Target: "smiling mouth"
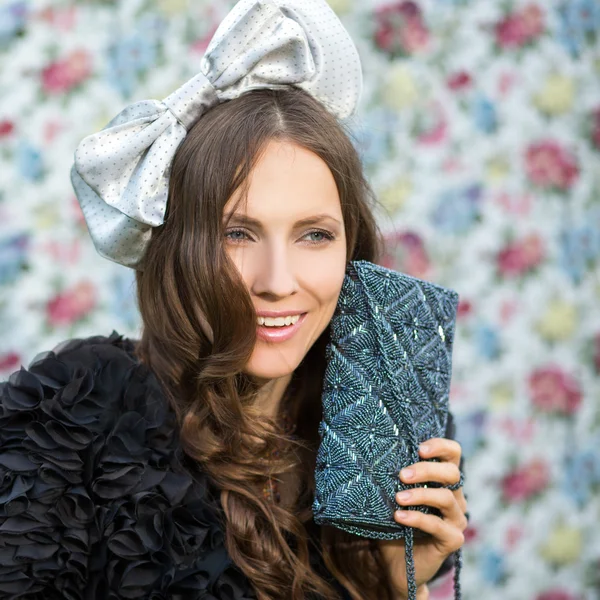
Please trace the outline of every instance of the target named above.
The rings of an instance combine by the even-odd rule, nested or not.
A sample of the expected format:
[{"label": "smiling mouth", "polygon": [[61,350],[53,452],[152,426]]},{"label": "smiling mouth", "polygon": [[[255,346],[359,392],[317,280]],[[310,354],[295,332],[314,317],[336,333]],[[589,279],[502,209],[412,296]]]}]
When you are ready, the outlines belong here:
[{"label": "smiling mouth", "polygon": [[257,337],[265,341],[274,342],[281,342],[286,341],[292,337],[301,327],[306,317],[307,313],[303,313],[298,315],[289,315],[285,317],[257,317]]},{"label": "smiling mouth", "polygon": [[272,327],[283,327],[292,325],[296,324],[302,315],[300,313],[295,315],[290,315],[283,317],[257,317],[257,323],[259,326]]}]

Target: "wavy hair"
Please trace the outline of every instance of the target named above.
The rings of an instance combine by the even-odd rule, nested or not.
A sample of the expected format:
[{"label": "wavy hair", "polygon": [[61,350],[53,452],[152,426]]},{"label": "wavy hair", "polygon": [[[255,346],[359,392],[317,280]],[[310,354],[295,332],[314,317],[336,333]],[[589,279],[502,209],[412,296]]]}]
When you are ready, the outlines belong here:
[{"label": "wavy hair", "polygon": [[[328,165],[337,185],[346,232],[348,260],[378,260],[382,240],[373,215],[374,197],[365,178],[359,156],[344,128],[316,99],[297,87],[278,90],[255,90],[211,109],[194,124],[177,152],[171,168],[168,206],[164,224],[153,230],[142,264],[136,274],[138,302],[144,326],[136,354],[158,376],[179,419],[181,444],[187,455],[197,462],[219,491],[224,518],[226,550],[252,584],[260,600],[319,598],[330,600],[339,599],[332,576],[360,600],[383,600],[394,597],[383,559],[374,542],[327,526],[317,527],[311,517],[321,395],[328,330],[323,332],[293,374],[286,401],[296,423],[295,438],[285,433],[274,419],[265,419],[253,405],[259,387],[242,371],[254,348],[256,316],[252,300],[240,275],[224,248],[223,208],[233,193],[246,187],[250,173],[268,142],[275,139],[293,142],[316,154]],[[286,473],[298,483],[297,501],[291,506],[272,504],[260,492],[270,476],[279,479]],[[312,568],[310,558],[313,552],[321,553],[326,569]],[[277,458],[270,457],[281,442],[285,448]]]}]

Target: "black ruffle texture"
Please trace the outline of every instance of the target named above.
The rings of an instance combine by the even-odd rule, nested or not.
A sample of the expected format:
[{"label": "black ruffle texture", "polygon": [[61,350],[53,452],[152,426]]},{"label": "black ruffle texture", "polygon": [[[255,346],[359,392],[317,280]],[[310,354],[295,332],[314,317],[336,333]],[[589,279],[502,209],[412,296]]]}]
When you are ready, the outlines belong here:
[{"label": "black ruffle texture", "polygon": [[52,351],[38,355],[27,369],[22,368],[0,385],[0,598],[55,599],[205,599],[243,600],[257,597],[247,579],[231,561],[225,550],[217,495],[204,475],[190,465],[179,448],[175,418],[154,375],[133,357],[133,343],[114,332],[109,337],[101,336],[67,341]]}]

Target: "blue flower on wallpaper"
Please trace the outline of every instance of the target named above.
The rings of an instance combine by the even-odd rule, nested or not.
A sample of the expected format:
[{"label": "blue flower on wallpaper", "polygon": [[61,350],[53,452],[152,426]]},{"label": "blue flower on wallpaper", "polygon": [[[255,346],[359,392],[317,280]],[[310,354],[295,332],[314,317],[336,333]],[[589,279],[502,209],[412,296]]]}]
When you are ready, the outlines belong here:
[{"label": "blue flower on wallpaper", "polygon": [[27,2],[12,2],[4,5],[0,5],[0,48],[10,42],[16,37],[23,34],[25,29],[27,19],[28,7]]},{"label": "blue flower on wallpaper", "polygon": [[27,268],[27,260],[30,238],[29,234],[21,233],[4,239],[0,239],[0,285],[5,285],[14,283],[23,270]]},{"label": "blue flower on wallpaper", "polygon": [[137,327],[140,321],[140,317],[137,308],[136,297],[135,276],[134,272],[129,269],[124,269],[117,272],[110,282],[109,304],[108,308],[111,313],[122,322],[124,326],[130,329]]},{"label": "blue flower on wallpaper", "polygon": [[562,488],[565,494],[581,507],[593,498],[594,488],[600,486],[600,453],[599,446],[595,446],[594,448],[575,453],[568,457],[565,462],[564,475],[561,479]]},{"label": "blue flower on wallpaper", "polygon": [[506,567],[503,554],[489,547],[484,547],[479,552],[478,560],[480,573],[485,581],[495,586],[502,584],[506,577]]},{"label": "blue flower on wallpaper", "polygon": [[563,230],[560,234],[559,263],[564,270],[574,283],[580,283],[589,270],[589,265],[600,258],[600,210],[590,211],[585,224]]},{"label": "blue flower on wallpaper", "polygon": [[158,41],[161,28],[160,21],[156,19],[145,18],[138,24],[138,28],[131,34],[117,38],[107,47],[108,77],[111,84],[126,98],[130,97],[139,83],[144,73],[154,66],[157,60],[158,50]]},{"label": "blue flower on wallpaper", "polygon": [[363,164],[367,167],[373,167],[379,164],[389,156],[391,138],[398,124],[398,120],[397,113],[382,107],[371,110],[367,112],[359,124],[352,122],[349,123],[351,137],[361,157]]},{"label": "blue flower on wallpaper", "polygon": [[497,129],[498,124],[496,108],[493,102],[483,94],[477,94],[473,99],[471,103],[471,113],[476,127],[482,132],[487,134],[495,132]]},{"label": "blue flower on wallpaper", "polygon": [[600,31],[600,3],[596,0],[569,0],[558,7],[558,21],[559,25],[558,34],[558,39],[573,56],[578,56],[589,38],[596,38]]},{"label": "blue flower on wallpaper", "polygon": [[488,361],[494,360],[499,357],[501,348],[500,345],[500,337],[498,331],[490,325],[486,323],[482,323],[477,325],[474,332],[474,341],[480,356],[484,357]]},{"label": "blue flower on wallpaper", "polygon": [[454,417],[456,428],[456,440],[462,445],[462,453],[466,460],[475,455],[485,440],[486,421],[488,416],[486,410],[474,410],[474,411],[463,413],[457,413]]},{"label": "blue flower on wallpaper", "polygon": [[462,234],[468,231],[480,218],[480,207],[483,190],[481,184],[475,183],[463,187],[446,190],[441,194],[431,215],[432,222],[441,232],[449,234]]},{"label": "blue flower on wallpaper", "polygon": [[42,154],[40,150],[29,142],[25,140],[21,140],[17,146],[15,151],[14,160],[17,170],[22,177],[28,181],[32,182],[36,182],[41,180],[44,174],[44,167]]}]

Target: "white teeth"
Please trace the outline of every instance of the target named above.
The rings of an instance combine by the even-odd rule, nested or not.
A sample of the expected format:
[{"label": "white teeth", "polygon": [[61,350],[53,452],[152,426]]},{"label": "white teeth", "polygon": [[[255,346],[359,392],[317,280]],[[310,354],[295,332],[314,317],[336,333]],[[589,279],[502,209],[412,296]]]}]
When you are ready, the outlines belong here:
[{"label": "white teeth", "polygon": [[297,323],[301,315],[292,315],[294,316],[278,317],[274,318],[268,317],[257,317],[257,323],[259,326],[276,327],[280,327],[292,325]]}]

